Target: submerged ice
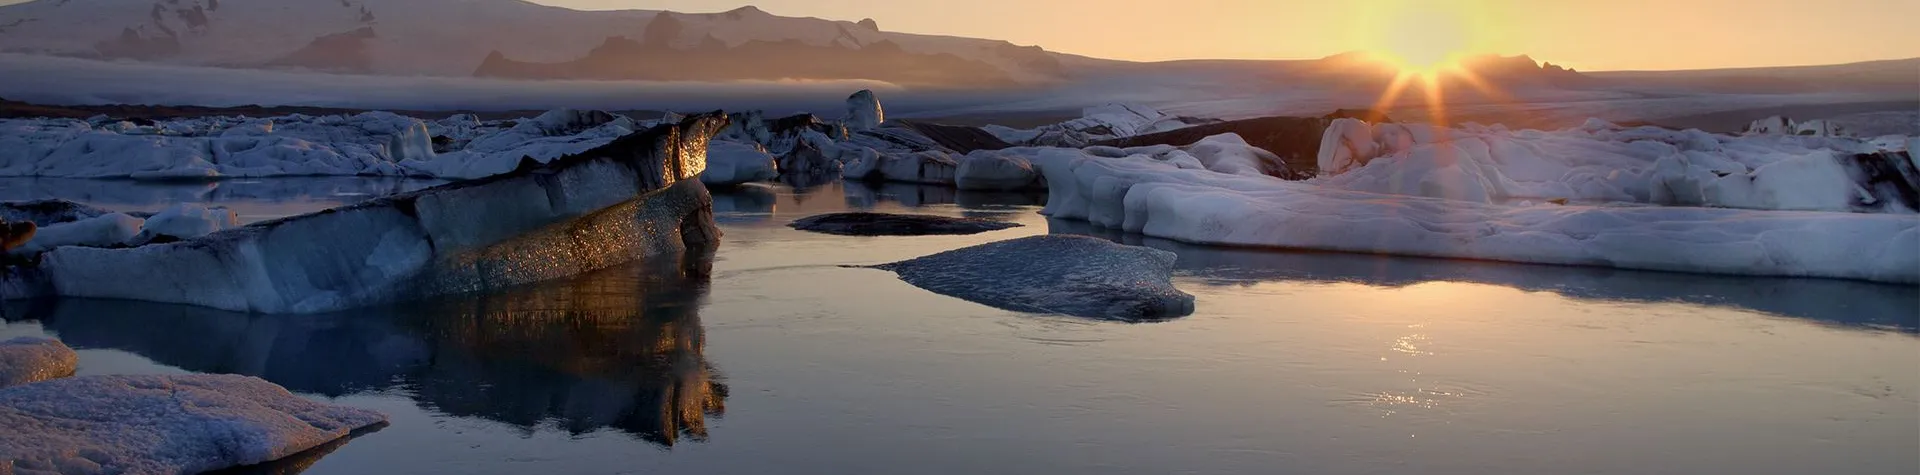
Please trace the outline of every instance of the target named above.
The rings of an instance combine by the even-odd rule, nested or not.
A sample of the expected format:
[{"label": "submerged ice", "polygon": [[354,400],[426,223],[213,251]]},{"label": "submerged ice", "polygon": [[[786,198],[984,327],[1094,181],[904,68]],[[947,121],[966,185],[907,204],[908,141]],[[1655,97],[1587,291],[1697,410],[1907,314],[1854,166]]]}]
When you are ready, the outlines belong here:
[{"label": "submerged ice", "polygon": [[1058,235],[1027,237],[969,247],[875,267],[895,272],[906,282],[934,292],[1000,308],[1024,312],[1049,313],[1129,321],[1145,321],[1185,316],[1193,311],[1193,296],[1180,291],[1170,283],[1175,255],[1169,252],[1143,247],[1122,245],[1091,237]]}]

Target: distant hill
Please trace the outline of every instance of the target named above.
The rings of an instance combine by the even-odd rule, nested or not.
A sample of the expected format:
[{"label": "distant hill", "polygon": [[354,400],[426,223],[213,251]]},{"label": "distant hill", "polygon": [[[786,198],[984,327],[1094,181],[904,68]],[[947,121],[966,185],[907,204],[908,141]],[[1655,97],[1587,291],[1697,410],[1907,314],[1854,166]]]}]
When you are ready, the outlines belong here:
[{"label": "distant hill", "polygon": [[1920,58],[1911,58],[1831,65],[1672,71],[1622,71],[1591,73],[1593,77],[1616,83],[1630,83],[1638,86],[1728,92],[1769,94],[1836,91],[1864,91],[1911,92],[1920,98]]},{"label": "distant hill", "polygon": [[39,0],[0,8],[0,52],[134,60],[187,65],[324,71],[362,74],[558,78],[723,80],[728,79],[879,79],[919,85],[993,85],[1050,82],[1063,75],[1059,57],[1036,47],[1021,47],[1002,41],[885,32],[872,19],[857,22],[775,16],[751,6],[714,14],[683,14],[645,10],[581,11],[511,0]]}]

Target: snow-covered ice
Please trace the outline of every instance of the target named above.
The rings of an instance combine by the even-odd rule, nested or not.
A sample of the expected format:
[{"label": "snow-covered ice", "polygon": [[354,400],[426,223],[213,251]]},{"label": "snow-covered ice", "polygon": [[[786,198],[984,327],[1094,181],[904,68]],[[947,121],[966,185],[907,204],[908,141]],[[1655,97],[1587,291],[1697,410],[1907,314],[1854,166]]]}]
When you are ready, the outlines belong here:
[{"label": "snow-covered ice", "polygon": [[0,431],[0,472],[88,474],[131,473],[195,473],[277,460],[347,436],[353,431],[385,422],[386,416],[372,411],[308,400],[266,381],[254,377],[230,375],[114,375],[65,378],[0,389],[0,426],[10,430]]},{"label": "snow-covered ice", "polygon": [[77,367],[77,353],[58,340],[46,338],[21,337],[0,341],[0,388],[66,377],[73,375]]},{"label": "snow-covered ice", "polygon": [[1143,156],[1108,158],[1073,149],[1027,148],[1005,151],[1025,156],[1043,171],[1050,189],[1045,213],[1055,218],[1088,220],[1096,225],[1191,243],[1300,249],[1727,274],[1840,278],[1911,284],[1920,282],[1920,222],[1910,215],[1742,210],[1715,208],[1638,206],[1509,206],[1479,202],[1345,190],[1338,187],[1260,177],[1238,176],[1188,168]]},{"label": "snow-covered ice", "polygon": [[1175,254],[1145,247],[1119,245],[1105,240],[1083,236],[1049,235],[1027,237],[974,246],[874,267],[895,272],[906,282],[931,291],[991,306],[1024,312],[1051,313],[1130,321],[1162,319],[1189,315],[1194,309],[1193,296],[1177,290],[1171,283]]}]

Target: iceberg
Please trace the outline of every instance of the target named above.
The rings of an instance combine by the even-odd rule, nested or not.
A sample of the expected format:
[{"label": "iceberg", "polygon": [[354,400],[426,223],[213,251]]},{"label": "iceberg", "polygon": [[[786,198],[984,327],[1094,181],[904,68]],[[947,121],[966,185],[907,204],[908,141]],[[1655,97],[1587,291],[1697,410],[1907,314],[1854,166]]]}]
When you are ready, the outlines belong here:
[{"label": "iceberg", "polygon": [[227,375],[120,375],[65,378],[0,389],[0,427],[10,428],[0,432],[0,473],[196,473],[278,460],[349,436],[353,431],[385,423],[387,417],[372,411],[316,402],[291,394],[284,388],[254,377]]},{"label": "iceberg", "polygon": [[856,131],[864,131],[878,128],[886,119],[880,102],[871,90],[861,90],[848,97],[846,101],[847,115],[846,124],[849,130]]},{"label": "iceberg", "polygon": [[1145,105],[1130,103],[1112,103],[1083,109],[1082,117],[1064,122],[1030,129],[1017,129],[995,125],[983,127],[987,132],[1010,144],[1035,146],[1082,147],[1106,140],[1170,131],[1211,121],[1190,117],[1174,116]]},{"label": "iceberg", "polygon": [[1908,215],[1642,206],[1510,206],[1469,201],[1359,191],[1265,177],[1228,175],[1139,156],[1109,158],[1071,149],[1027,148],[1004,151],[1024,155],[1043,171],[1050,189],[1045,214],[1187,243],[1333,251],[1722,274],[1836,278],[1907,284],[1920,283],[1920,221]]},{"label": "iceberg", "polygon": [[778,177],[779,173],[773,156],[757,143],[712,141],[707,152],[707,168],[700,175],[700,182],[710,186],[731,186],[745,183],[772,180]]},{"label": "iceberg", "polygon": [[58,340],[45,338],[21,337],[0,342],[0,388],[72,376],[77,368],[77,353]]},{"label": "iceberg", "polygon": [[466,113],[431,122],[386,112],[325,116],[292,115],[260,119],[240,117],[207,117],[161,121],[148,125],[101,120],[43,119],[0,119],[0,176],[165,180],[292,176],[422,176],[461,179],[481,177],[511,171],[527,158],[543,162],[597,147],[642,128],[630,118],[601,111],[558,109],[524,120],[482,121]]},{"label": "iceberg", "polygon": [[1581,127],[1557,131],[1510,131],[1498,126],[1467,125],[1456,130],[1416,124],[1369,124],[1355,119],[1337,119],[1324,131],[1318,161],[1324,175],[1310,181],[1323,186],[1354,191],[1444,198],[1482,203],[1540,200],[1637,203],[1770,210],[1836,211],[1891,213],[1913,213],[1920,205],[1914,197],[1920,178],[1910,152],[1898,150],[1904,140],[1872,140],[1814,135],[1717,135],[1695,130],[1679,131],[1654,127],[1622,127],[1594,119]]},{"label": "iceberg", "polygon": [[1008,310],[1129,321],[1159,320],[1189,315],[1194,309],[1194,297],[1175,288],[1171,282],[1175,254],[1151,248],[1117,244],[1101,239],[1083,236],[1047,235],[1000,241],[872,267],[895,272],[907,283],[938,293]]},{"label": "iceberg", "polygon": [[45,282],[10,282],[9,288],[42,289],[60,296],[130,299],[265,313],[317,313],[445,294],[486,290],[573,275],[643,258],[712,246],[720,236],[711,217],[711,196],[695,177],[705,169],[707,141],[728,122],[721,113],[708,113],[622,137],[600,147],[541,163],[525,163],[508,173],[433,187],[315,213],[252,224],[192,239],[127,248],[64,246],[45,251],[36,270],[13,274]]}]

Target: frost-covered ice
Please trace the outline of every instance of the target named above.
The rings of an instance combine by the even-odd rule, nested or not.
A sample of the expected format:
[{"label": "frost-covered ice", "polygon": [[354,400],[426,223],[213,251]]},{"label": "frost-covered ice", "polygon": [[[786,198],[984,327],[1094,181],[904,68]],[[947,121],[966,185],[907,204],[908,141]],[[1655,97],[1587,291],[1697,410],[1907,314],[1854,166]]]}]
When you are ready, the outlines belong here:
[{"label": "frost-covered ice", "polygon": [[704,169],[707,140],[726,123],[722,116],[706,115],[621,138],[604,146],[550,162],[545,166],[425,189],[320,212],[236,228],[195,239],[127,248],[65,246],[44,253],[39,269],[53,293],[64,296],[114,298],[199,305],[229,310],[274,313],[324,312],[433,295],[475,291],[562,277],[714,242],[719,236],[710,218],[711,199],[694,177]]},{"label": "frost-covered ice", "polygon": [[1161,319],[1183,316],[1193,312],[1193,296],[1177,290],[1171,283],[1175,254],[1145,247],[1119,245],[1105,240],[1082,236],[1050,235],[1027,237],[969,247],[875,267],[895,272],[906,282],[934,292],[1009,310],[1134,321]]},{"label": "frost-covered ice", "polygon": [[1096,225],[1191,243],[1302,249],[1727,274],[1840,278],[1911,284],[1920,282],[1920,221],[1909,215],[1741,210],[1714,208],[1637,206],[1516,206],[1345,190],[1334,187],[1262,177],[1238,176],[1187,168],[1142,156],[1108,158],[1073,149],[1027,148],[1006,151],[1027,156],[1047,176],[1049,198],[1045,213],[1056,218],[1088,220]]},{"label": "frost-covered ice", "polygon": [[[1899,137],[1868,139],[1811,135],[1718,135],[1695,130],[1677,131],[1653,127],[1626,128],[1596,120],[1577,128],[1558,131],[1512,130],[1470,124],[1454,130],[1415,124],[1369,124],[1353,119],[1338,119],[1325,131],[1318,159],[1322,171],[1333,174],[1312,181],[1323,186],[1356,191],[1446,198],[1483,203],[1557,199],[1591,202],[1621,202],[1776,210],[1850,211],[1912,213],[1914,204],[1906,192],[1920,186],[1911,155],[1889,149],[1905,147]],[[1755,126],[1763,130],[1794,125],[1764,123]]]},{"label": "frost-covered ice", "polygon": [[73,375],[77,367],[77,353],[58,340],[46,338],[20,337],[0,342],[0,388],[66,377]]},{"label": "frost-covered ice", "polygon": [[66,378],[0,389],[0,427],[9,428],[0,432],[0,472],[88,474],[131,473],[194,473],[274,461],[348,436],[352,431],[383,423],[387,417],[376,412],[307,400],[259,378],[233,375],[116,375]]}]

